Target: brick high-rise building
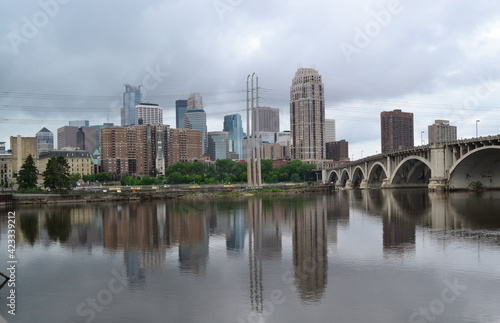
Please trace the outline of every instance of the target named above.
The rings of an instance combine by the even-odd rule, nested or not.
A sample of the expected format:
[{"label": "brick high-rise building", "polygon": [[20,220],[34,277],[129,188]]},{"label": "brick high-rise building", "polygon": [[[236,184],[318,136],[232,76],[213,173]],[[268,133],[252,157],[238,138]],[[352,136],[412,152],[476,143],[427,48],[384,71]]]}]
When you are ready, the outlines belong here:
[{"label": "brick high-rise building", "polygon": [[457,126],[451,126],[448,120],[435,120],[434,124],[428,126],[428,144],[435,144],[447,142],[452,141],[457,141]]},{"label": "brick high-rise building", "polygon": [[388,153],[394,151],[406,149],[414,147],[414,136],[413,113],[401,112],[403,111],[397,109],[393,111],[387,111],[381,112],[381,143],[382,153]]},{"label": "brick high-rise building", "polygon": [[290,120],[291,134],[292,158],[307,161],[315,161],[325,159],[325,113],[324,88],[321,75],[315,70],[311,68],[299,68],[295,74],[290,89]]},{"label": "brick high-rise building", "polygon": [[328,142],[326,144],[326,159],[332,160],[335,161],[347,161],[349,160],[348,143],[345,139],[340,141]]},{"label": "brick high-rise building", "polygon": [[128,139],[128,127],[107,126],[100,129],[100,146],[102,170],[106,173],[111,174],[116,174],[127,175],[131,173],[129,169],[129,161],[133,160],[134,155],[132,150],[128,151],[127,147]]},{"label": "brick high-rise building", "polygon": [[198,130],[181,128],[179,129],[170,129],[169,134],[170,132],[168,143],[168,165],[171,165],[177,162],[182,161],[197,161],[202,160],[203,153],[202,152],[202,131]]},{"label": "brick high-rise building", "polygon": [[150,175],[152,170],[157,170],[158,174],[164,175],[168,158],[168,149],[166,149],[166,144],[168,140],[168,125],[136,125],[128,127],[105,127],[101,129],[101,160],[103,171],[111,174],[132,175]]}]

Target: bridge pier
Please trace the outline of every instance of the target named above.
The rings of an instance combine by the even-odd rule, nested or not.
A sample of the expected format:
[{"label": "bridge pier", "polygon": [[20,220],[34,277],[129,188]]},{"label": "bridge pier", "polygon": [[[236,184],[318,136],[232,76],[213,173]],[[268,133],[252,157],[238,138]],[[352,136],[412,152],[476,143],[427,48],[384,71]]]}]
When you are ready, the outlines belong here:
[{"label": "bridge pier", "polygon": [[431,191],[443,191],[448,190],[448,180],[444,177],[433,177],[429,179],[428,189]]},{"label": "bridge pier", "polygon": [[360,184],[360,189],[369,189],[368,182],[366,179],[363,179]]},{"label": "bridge pier", "polygon": [[346,181],[346,183],[345,188],[348,189],[353,189],[352,181],[350,179]]}]

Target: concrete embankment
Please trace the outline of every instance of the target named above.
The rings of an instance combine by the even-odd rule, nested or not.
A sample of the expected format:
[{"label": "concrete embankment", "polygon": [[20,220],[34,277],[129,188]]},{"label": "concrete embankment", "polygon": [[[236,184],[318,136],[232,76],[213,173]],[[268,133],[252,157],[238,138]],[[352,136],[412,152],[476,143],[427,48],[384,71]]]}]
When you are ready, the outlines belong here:
[{"label": "concrete embankment", "polygon": [[248,189],[244,187],[221,186],[203,186],[175,188],[164,188],[156,190],[138,190],[134,191],[128,190],[121,191],[115,190],[86,191],[78,191],[63,195],[55,194],[22,194],[16,193],[12,195],[12,201],[14,205],[33,204],[48,204],[105,202],[118,201],[140,201],[187,198],[191,199],[204,198],[212,198],[232,196],[248,196],[258,194],[276,194],[299,193],[325,191],[328,187],[320,185],[284,185],[260,188],[261,189]]}]

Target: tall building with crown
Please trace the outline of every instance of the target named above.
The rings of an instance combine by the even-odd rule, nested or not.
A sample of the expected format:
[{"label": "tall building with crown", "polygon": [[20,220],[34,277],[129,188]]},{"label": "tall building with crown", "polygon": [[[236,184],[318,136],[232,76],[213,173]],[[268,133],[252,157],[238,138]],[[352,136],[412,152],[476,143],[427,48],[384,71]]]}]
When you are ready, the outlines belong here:
[{"label": "tall building with crown", "polygon": [[312,162],[325,159],[325,115],[324,86],[321,75],[315,69],[309,68],[299,68],[295,74],[290,89],[290,119],[292,154],[292,158]]}]

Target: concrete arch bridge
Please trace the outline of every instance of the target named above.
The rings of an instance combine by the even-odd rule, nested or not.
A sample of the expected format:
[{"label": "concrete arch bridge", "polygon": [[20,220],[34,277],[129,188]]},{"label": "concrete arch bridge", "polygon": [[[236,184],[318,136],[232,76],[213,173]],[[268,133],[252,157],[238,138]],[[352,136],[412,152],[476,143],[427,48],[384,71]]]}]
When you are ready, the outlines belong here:
[{"label": "concrete arch bridge", "polygon": [[497,135],[424,146],[420,146],[405,150],[371,156],[332,168],[322,170],[322,178],[329,183],[333,182],[337,186],[349,189],[358,188],[362,189],[375,188],[420,187],[426,187],[432,190],[449,190],[468,189],[472,182],[481,182],[484,187],[490,189],[500,189],[500,135]]}]

